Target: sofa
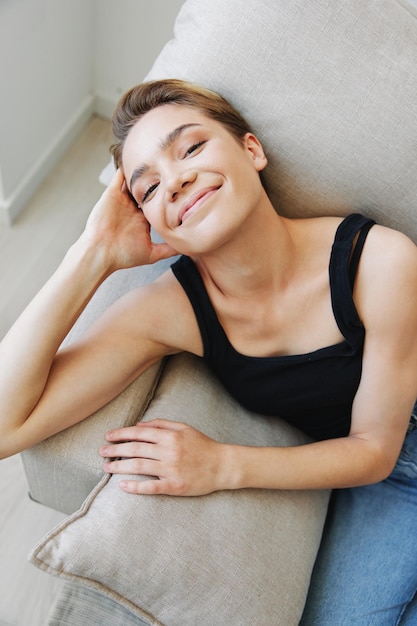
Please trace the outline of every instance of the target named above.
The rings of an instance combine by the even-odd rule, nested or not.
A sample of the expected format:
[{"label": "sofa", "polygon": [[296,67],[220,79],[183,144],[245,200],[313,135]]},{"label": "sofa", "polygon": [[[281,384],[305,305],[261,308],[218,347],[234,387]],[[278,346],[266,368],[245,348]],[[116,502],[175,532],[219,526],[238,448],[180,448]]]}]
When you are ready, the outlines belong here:
[{"label": "sofa", "polygon": [[[280,420],[249,413],[234,402],[198,359],[185,353],[162,360],[139,377],[122,394],[85,421],[22,453],[31,498],[69,516],[37,544],[29,557],[36,566],[67,581],[49,623],[56,626],[154,624],[169,626],[291,626],[299,623],[327,511],[329,492],[248,490],[221,492],[195,498],[127,495],[118,488],[120,477],[104,475],[98,450],[108,429],[160,417],[191,423],[215,439],[250,445],[303,445],[309,438]],[[146,79],[177,77],[205,85],[227,97],[248,119],[263,144],[269,161],[265,177],[275,208],[286,217],[364,213],[381,223],[403,231],[417,242],[417,15],[406,0],[226,0],[185,0],[177,18],[173,37],[159,54]],[[173,263],[169,260],[155,265],[115,273],[99,290],[65,341],[73,341],[118,297],[136,285],[151,281]]]}]

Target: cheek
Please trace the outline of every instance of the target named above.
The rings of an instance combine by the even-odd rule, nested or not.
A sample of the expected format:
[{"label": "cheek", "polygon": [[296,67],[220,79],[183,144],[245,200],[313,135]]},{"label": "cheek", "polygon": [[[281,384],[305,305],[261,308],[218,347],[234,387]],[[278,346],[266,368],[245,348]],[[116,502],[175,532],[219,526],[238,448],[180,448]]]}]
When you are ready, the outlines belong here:
[{"label": "cheek", "polygon": [[256,168],[253,162],[248,159],[242,159],[237,161],[231,169],[231,178],[233,185],[233,191],[239,196],[243,196],[246,198],[257,197],[259,190],[262,186],[258,170]]},{"label": "cheek", "polygon": [[142,210],[142,212],[147,221],[153,229],[155,231],[160,235],[165,237],[165,232],[167,229],[167,225],[165,222],[164,212],[159,206],[157,202],[151,202],[148,204],[146,204]]},{"label": "cheek", "polygon": [[151,210],[153,209],[147,205],[143,208],[142,207],[142,212],[146,219],[152,226],[156,226],[157,222],[158,224],[157,216],[156,212]]}]

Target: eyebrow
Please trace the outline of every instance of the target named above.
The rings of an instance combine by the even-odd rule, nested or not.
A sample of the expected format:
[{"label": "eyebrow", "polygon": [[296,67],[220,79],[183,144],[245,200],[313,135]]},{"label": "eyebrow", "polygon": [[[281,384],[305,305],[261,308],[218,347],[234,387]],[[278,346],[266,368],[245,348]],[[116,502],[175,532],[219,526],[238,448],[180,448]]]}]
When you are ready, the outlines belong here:
[{"label": "eyebrow", "polygon": [[[170,147],[181,134],[185,130],[191,127],[200,126],[202,124],[192,123],[187,123],[179,126],[170,132],[168,134],[160,143],[160,147],[161,151],[167,151]],[[142,164],[135,168],[130,179],[129,185],[131,191],[134,183],[150,169],[149,166],[150,165]]]}]

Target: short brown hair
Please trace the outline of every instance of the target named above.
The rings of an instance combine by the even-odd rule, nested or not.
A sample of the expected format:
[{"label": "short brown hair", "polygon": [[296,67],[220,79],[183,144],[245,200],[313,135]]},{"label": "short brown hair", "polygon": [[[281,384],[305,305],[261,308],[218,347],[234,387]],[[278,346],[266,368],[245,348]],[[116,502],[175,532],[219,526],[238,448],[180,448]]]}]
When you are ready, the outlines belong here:
[{"label": "short brown hair", "polygon": [[130,130],[139,119],[148,112],[160,106],[167,104],[177,104],[197,109],[210,118],[222,124],[240,143],[247,132],[252,132],[248,123],[230,103],[217,93],[205,88],[200,87],[188,82],[176,79],[168,79],[142,83],[132,88],[120,99],[112,118],[113,130],[116,141],[110,148],[117,168],[121,166],[123,147]]}]

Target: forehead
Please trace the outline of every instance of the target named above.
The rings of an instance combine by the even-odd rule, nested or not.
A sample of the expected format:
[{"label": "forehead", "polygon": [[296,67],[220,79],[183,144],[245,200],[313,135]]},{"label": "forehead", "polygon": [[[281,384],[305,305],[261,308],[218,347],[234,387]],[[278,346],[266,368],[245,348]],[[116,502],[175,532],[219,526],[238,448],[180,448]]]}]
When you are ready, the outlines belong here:
[{"label": "forehead", "polygon": [[134,124],[127,137],[123,149],[123,168],[126,174],[129,174],[129,170],[132,165],[132,160],[137,162],[141,160],[145,162],[155,154],[169,134],[174,130],[184,125],[193,124],[197,124],[204,128],[216,128],[221,131],[223,128],[221,124],[210,118],[198,109],[187,106],[172,104],[167,104],[156,108],[148,112]]},{"label": "forehead", "polygon": [[138,145],[151,147],[160,143],[174,129],[185,124],[198,124],[206,126],[217,125],[216,121],[212,120],[199,110],[188,106],[167,104],[156,108],[148,112],[139,120],[134,125],[127,136],[124,147],[124,151],[128,151],[134,146]]}]

